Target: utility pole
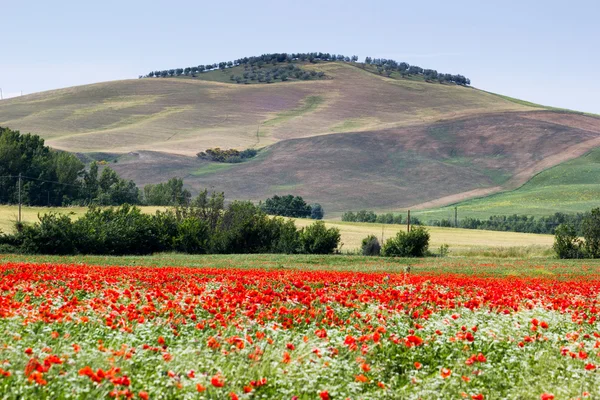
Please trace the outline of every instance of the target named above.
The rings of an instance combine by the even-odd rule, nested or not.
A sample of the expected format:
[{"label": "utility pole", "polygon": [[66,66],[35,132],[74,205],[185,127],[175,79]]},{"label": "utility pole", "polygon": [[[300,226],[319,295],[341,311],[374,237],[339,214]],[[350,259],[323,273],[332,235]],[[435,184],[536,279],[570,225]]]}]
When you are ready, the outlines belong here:
[{"label": "utility pole", "polygon": [[455,224],[454,225],[456,229],[458,227],[457,216],[457,209],[456,205],[454,209],[455,213],[454,213],[455,215],[454,216]]},{"label": "utility pole", "polygon": [[19,173],[18,182],[18,203],[19,201],[18,210],[18,223],[21,224],[21,209],[22,205],[21,188],[22,178],[21,173]]},{"label": "utility pole", "polygon": [[0,100],[4,99],[3,98],[2,88],[0,88]]},{"label": "utility pole", "polygon": [[407,225],[407,232],[410,232],[410,210],[408,210]]}]

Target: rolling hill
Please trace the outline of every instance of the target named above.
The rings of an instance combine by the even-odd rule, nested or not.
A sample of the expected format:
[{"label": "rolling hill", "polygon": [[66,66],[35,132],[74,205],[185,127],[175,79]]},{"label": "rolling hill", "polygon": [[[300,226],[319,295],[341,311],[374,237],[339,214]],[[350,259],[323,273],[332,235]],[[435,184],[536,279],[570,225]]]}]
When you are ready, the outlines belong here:
[{"label": "rolling hill", "polygon": [[[175,175],[180,176],[194,189],[208,187],[225,191],[229,198],[259,200],[274,194],[298,193],[311,202],[321,202],[331,217],[349,209],[368,208],[381,211],[442,206],[469,198],[517,188],[541,171],[580,156],[600,145],[600,119],[592,116],[552,109],[457,85],[433,83],[396,76],[385,77],[351,62],[301,63],[302,69],[324,72],[327,79],[244,85],[225,82],[228,72],[212,71],[200,75],[200,79],[160,78],[108,82],[34,94],[0,102],[0,125],[41,135],[51,147],[97,157],[102,152],[117,162],[110,165],[121,174],[141,184],[156,182]],[[233,148],[262,148],[258,157],[240,164],[219,164],[196,159],[195,153],[210,147]]]}]

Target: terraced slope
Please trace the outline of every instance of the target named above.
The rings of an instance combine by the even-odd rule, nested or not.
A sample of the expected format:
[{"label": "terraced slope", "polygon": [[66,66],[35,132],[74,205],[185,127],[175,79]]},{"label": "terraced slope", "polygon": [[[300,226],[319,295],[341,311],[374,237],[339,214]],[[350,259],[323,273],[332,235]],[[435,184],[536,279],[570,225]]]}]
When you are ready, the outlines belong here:
[{"label": "terraced slope", "polygon": [[[324,71],[329,79],[268,84],[242,85],[196,79],[144,79],[102,83],[41,93],[0,102],[0,125],[42,135],[55,148],[78,152],[102,152],[123,154],[113,166],[118,172],[143,184],[160,181],[174,175],[182,176],[193,189],[208,187],[225,191],[229,198],[259,200],[274,194],[291,193],[302,195],[309,201],[322,203],[331,217],[349,209],[368,208],[382,211],[434,207],[518,187],[540,171],[577,157],[600,145],[600,118],[547,109],[471,88],[405,79],[386,78],[346,63],[322,63],[303,67]],[[234,148],[264,148],[256,159],[242,164],[216,164],[198,160],[194,154],[209,147]]]}]

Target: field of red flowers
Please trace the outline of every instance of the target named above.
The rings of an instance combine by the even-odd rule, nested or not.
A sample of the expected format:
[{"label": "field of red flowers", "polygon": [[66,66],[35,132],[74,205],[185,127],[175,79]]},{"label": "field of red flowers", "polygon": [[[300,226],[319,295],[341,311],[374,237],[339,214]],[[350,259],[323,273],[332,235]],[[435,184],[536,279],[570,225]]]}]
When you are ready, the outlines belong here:
[{"label": "field of red flowers", "polygon": [[421,273],[369,273],[313,270],[159,267],[121,267],[10,262],[0,265],[0,392],[3,399],[19,398],[264,399],[429,399],[436,398],[499,399],[580,399],[600,397],[600,328],[597,319],[600,308],[600,279],[595,275],[568,279]]}]

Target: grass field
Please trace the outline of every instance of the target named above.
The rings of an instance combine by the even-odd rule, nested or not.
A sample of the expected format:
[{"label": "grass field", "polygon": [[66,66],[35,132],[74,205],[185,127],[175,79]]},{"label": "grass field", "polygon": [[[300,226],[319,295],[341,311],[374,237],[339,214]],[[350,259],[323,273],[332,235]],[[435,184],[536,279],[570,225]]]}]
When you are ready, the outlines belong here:
[{"label": "grass field", "polygon": [[[497,194],[482,198],[465,201],[457,204],[459,217],[470,217],[485,219],[492,215],[506,215],[517,214],[539,216],[551,215],[557,212],[570,213],[585,212],[600,206],[600,150],[594,150],[583,156],[566,162],[542,172],[535,176],[524,185],[516,190]],[[414,212],[425,221],[446,218],[453,220],[454,210],[455,206]]]},{"label": "grass field", "polygon": [[[443,243],[450,246],[450,255],[459,256],[488,256],[511,257],[536,257],[551,256],[551,247],[553,240],[552,235],[545,235],[460,229],[432,227],[428,227],[431,235],[430,248],[435,254]],[[381,240],[383,235],[384,240],[393,236],[400,230],[406,230],[405,225],[386,225],[363,223],[352,223],[336,221],[326,221],[326,226],[340,228],[342,247],[342,252],[356,252],[360,247],[362,239],[369,235],[375,235]],[[23,207],[22,212],[22,219],[26,222],[37,222],[37,215],[49,212],[66,213],[71,214],[74,218],[85,213],[86,208],[81,207],[63,208]],[[0,229],[6,232],[10,232],[17,218],[18,208],[14,206],[0,206]],[[297,227],[304,227],[315,221],[307,219],[295,219]],[[153,213],[163,207],[142,207],[145,213]]]}]

